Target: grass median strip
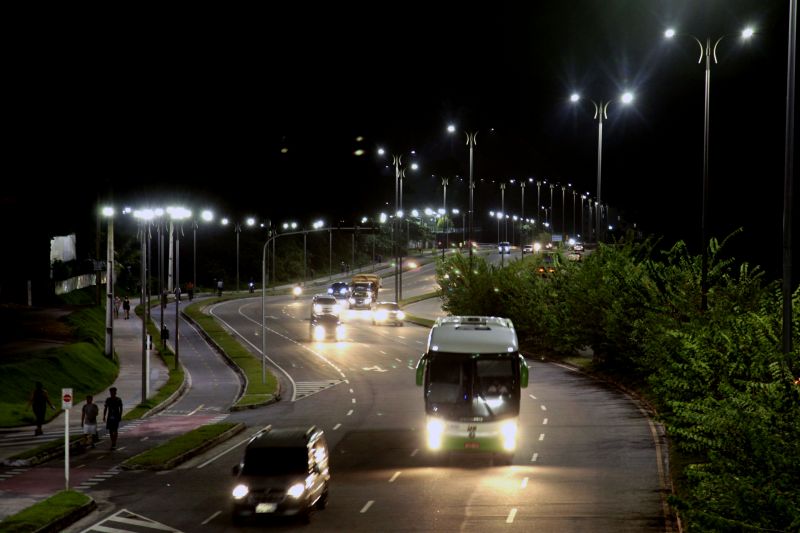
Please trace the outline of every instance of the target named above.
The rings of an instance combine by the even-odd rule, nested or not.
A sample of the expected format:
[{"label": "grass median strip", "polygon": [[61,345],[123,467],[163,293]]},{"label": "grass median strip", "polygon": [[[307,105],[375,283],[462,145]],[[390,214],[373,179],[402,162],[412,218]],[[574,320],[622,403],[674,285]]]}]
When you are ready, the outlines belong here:
[{"label": "grass median strip", "polygon": [[17,513],[6,518],[0,524],[0,530],[7,533],[39,531],[43,528],[67,517],[85,507],[92,505],[93,501],[89,496],[73,490],[64,490]]},{"label": "grass median strip", "polygon": [[169,465],[183,456],[202,447],[206,443],[216,438],[235,427],[237,423],[218,423],[205,425],[177,437],[154,448],[137,455],[125,461],[123,467],[129,469],[157,469]]}]

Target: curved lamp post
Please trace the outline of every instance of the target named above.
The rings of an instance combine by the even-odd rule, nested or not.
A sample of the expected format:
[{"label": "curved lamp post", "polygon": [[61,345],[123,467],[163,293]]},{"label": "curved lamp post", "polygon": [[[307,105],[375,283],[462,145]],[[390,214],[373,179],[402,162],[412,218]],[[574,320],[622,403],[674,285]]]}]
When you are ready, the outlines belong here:
[{"label": "curved lamp post", "polygon": [[[705,79],[703,157],[703,175],[701,221],[701,249],[702,253],[701,280],[701,310],[707,310],[708,274],[708,254],[706,240],[706,212],[708,196],[708,171],[709,149],[709,121],[711,65],[718,62],[716,54],[717,47],[726,35],[717,38],[712,45],[712,41],[709,37],[703,42],[692,34],[685,34],[693,39],[697,44],[700,51],[698,63],[705,61]],[[741,33],[741,38],[746,41],[753,36],[754,32],[753,28],[747,27]],[[670,39],[678,35],[674,29],[670,28],[664,32],[665,38]],[[600,199],[598,188],[598,200]]]},{"label": "curved lamp post", "polygon": [[[611,101],[601,100],[597,101],[591,100],[595,110],[594,118],[598,123],[597,188],[597,195],[596,199],[598,203],[602,201],[601,192],[602,160],[602,132],[603,120],[607,119],[607,111]],[[628,104],[632,102],[634,98],[632,91],[625,91],[618,100],[623,104]],[[599,215],[596,219],[596,229],[595,242],[601,240],[602,234],[602,229]],[[570,101],[574,103],[578,102],[582,99],[578,93],[573,93],[570,97]]]}]

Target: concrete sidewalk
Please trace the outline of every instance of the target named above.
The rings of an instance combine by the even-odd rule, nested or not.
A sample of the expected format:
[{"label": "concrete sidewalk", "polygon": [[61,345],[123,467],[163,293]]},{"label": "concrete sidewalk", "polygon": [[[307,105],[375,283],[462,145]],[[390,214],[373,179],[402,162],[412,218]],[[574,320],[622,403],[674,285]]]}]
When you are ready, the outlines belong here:
[{"label": "concrete sidewalk", "polygon": [[[119,373],[112,386],[117,388],[117,394],[122,400],[125,414],[141,402],[142,390],[142,320],[132,312],[129,319],[125,319],[122,311],[121,316],[114,319],[114,349],[119,361]],[[33,448],[64,434],[65,413],[62,411],[43,426],[44,435],[34,436],[35,426],[26,426],[18,428],[0,430],[0,438],[4,444],[0,448],[0,462],[27,449]],[[150,385],[148,397],[152,397],[168,381],[168,370],[156,352],[148,350],[150,363]],[[69,417],[70,434],[79,434],[81,430],[80,426],[81,410],[85,402],[85,398],[75,398]],[[95,394],[94,402],[101,408],[97,426],[103,427],[102,420],[103,403],[110,394],[106,390]],[[61,390],[50,390],[51,400],[57,409],[61,409]],[[132,301],[132,307],[137,303]]]}]

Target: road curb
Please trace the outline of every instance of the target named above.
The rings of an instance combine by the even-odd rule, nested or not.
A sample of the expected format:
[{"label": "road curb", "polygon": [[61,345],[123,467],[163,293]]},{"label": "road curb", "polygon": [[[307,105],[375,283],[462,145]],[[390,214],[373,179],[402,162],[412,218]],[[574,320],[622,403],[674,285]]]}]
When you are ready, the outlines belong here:
[{"label": "road curb", "polygon": [[197,447],[189,450],[165,462],[158,465],[146,466],[132,465],[127,462],[138,456],[132,457],[121,464],[121,468],[127,470],[152,470],[156,471],[165,470],[169,470],[182,463],[214,447],[220,443],[231,438],[246,429],[245,423],[237,423],[236,425],[214,438],[204,442]]}]

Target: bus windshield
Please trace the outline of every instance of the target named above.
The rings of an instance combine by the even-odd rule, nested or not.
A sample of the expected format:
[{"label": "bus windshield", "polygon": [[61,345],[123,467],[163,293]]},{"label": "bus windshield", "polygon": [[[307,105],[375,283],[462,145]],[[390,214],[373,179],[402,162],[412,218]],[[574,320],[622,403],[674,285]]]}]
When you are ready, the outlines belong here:
[{"label": "bus windshield", "polygon": [[478,354],[429,353],[425,386],[426,412],[449,419],[471,421],[479,417],[485,421],[518,415],[520,401],[519,362],[518,353]]}]

